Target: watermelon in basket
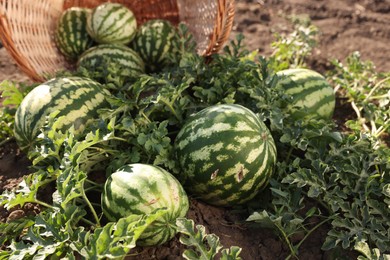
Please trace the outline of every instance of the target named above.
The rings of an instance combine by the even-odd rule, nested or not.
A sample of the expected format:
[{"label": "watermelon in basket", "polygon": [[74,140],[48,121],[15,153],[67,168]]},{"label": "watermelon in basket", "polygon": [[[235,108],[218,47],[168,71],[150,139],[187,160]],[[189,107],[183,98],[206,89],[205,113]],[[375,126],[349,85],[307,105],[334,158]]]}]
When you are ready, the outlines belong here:
[{"label": "watermelon in basket", "polygon": [[[63,55],[56,45],[55,35],[58,22],[63,12],[68,9],[74,7],[93,8],[107,1],[89,0],[42,0],[38,1],[26,0],[0,0],[0,39],[22,71],[26,73],[32,80],[41,82],[46,80],[57,71],[74,67],[75,61],[70,60]],[[114,0],[109,2],[122,4],[131,10],[134,14],[137,24],[141,25],[147,21],[154,19],[164,19],[175,25],[182,22],[188,26],[197,43],[197,50],[201,55],[208,56],[219,51],[227,39],[232,27],[234,15],[234,0],[131,0]]]}]

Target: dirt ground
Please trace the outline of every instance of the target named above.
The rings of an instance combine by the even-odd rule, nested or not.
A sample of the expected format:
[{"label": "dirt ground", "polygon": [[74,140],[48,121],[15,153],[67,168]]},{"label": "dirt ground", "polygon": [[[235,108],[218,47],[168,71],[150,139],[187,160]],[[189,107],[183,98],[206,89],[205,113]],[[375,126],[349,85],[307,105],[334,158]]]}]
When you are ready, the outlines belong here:
[{"label": "dirt ground", "polygon": [[[286,15],[309,15],[312,21],[320,29],[319,43],[309,61],[312,68],[321,72],[331,67],[329,60],[336,58],[342,60],[353,51],[359,51],[363,59],[373,61],[378,71],[390,71],[390,0],[267,0],[261,1],[237,0],[235,24],[231,35],[232,39],[237,33],[243,33],[246,38],[245,42],[249,49],[258,49],[260,53],[266,56],[273,52],[270,46],[275,32],[282,33],[288,33],[291,29],[291,24],[285,19]],[[269,230],[248,227],[244,222],[247,214],[210,206],[191,199],[191,207],[188,217],[194,219],[196,223],[206,226],[208,232],[213,233],[219,236],[222,244],[226,247],[234,245],[242,247],[241,258],[246,259],[285,259],[289,253],[288,249],[278,237]],[[29,163],[13,142],[5,147],[0,148],[0,191],[14,187],[27,172]],[[299,259],[334,259],[337,255],[333,252],[324,252],[320,249],[327,232],[326,226],[313,233],[300,249]],[[182,248],[177,238],[158,248],[138,249],[132,259],[181,259]],[[4,48],[0,48],[0,81],[7,79],[21,81],[29,80],[18,69],[12,61]],[[0,208],[0,221],[5,221],[19,215],[35,213],[40,210],[33,205],[27,205],[25,209],[10,213]]]}]

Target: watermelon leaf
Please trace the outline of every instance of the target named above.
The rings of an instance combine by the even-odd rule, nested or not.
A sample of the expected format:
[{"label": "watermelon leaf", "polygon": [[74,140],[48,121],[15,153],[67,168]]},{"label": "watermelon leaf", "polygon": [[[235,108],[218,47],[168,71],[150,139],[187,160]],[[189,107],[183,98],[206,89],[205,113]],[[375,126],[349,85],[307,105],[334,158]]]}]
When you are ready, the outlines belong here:
[{"label": "watermelon leaf", "polygon": [[142,233],[152,222],[166,214],[166,210],[158,210],[153,213],[146,215],[132,215],[120,219],[116,222],[107,223],[104,227],[97,228],[93,232],[81,233],[80,232],[78,241],[75,242],[70,246],[84,257],[89,259],[96,258],[101,259],[105,258],[112,259],[123,259],[128,254],[130,250],[136,246],[136,242]]},{"label": "watermelon leaf", "polygon": [[13,138],[14,116],[17,108],[22,101],[25,95],[29,92],[32,87],[22,83],[18,84],[7,80],[0,82],[0,98],[1,102],[0,109],[0,146],[1,146],[10,141]]},{"label": "watermelon leaf", "polygon": [[68,244],[70,240],[74,239],[73,235],[83,230],[83,227],[75,227],[75,223],[78,223],[81,218],[85,215],[85,211],[75,206],[69,207],[65,210],[60,209],[43,211],[35,217],[35,224],[30,226],[27,231],[22,240],[14,239],[8,248],[12,250],[7,255],[11,258],[27,259],[33,256],[38,258],[36,259],[45,259],[50,256],[56,255],[57,256],[65,255],[68,251]]},{"label": "watermelon leaf", "polygon": [[336,69],[329,72],[328,78],[332,83],[344,93],[344,97],[351,103],[351,107],[355,113],[357,119],[350,119],[345,123],[349,128],[355,131],[362,131],[369,134],[375,138],[379,138],[386,137],[390,132],[390,72],[377,72],[374,64],[370,61],[363,61],[359,52],[352,52],[346,59],[344,63],[336,59],[331,62]]},{"label": "watermelon leaf", "polygon": [[307,17],[294,16],[290,18],[294,25],[294,30],[290,34],[286,35],[276,34],[276,40],[271,45],[273,52],[270,58],[271,62],[269,67],[276,72],[284,69],[302,67],[307,67],[306,60],[311,54],[313,49],[317,44],[319,30],[315,25],[311,24],[311,20]]},{"label": "watermelon leaf", "polygon": [[[217,253],[224,247],[220,244],[219,237],[214,234],[207,234],[204,226],[200,225],[196,225],[196,231],[195,229],[195,225],[193,220],[184,218],[178,218],[176,222],[177,227],[180,234],[181,232],[180,241],[181,243],[195,249],[188,249],[184,251],[183,256],[185,259],[192,260],[205,260],[214,259]],[[222,249],[222,259],[242,259],[238,256],[242,249],[234,246],[229,249]]]}]

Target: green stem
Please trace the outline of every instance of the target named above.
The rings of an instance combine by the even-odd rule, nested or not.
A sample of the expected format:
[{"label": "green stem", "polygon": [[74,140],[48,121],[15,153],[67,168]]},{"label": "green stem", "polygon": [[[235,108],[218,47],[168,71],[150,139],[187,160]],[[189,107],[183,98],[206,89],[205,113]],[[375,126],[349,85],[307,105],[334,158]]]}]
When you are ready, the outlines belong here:
[{"label": "green stem", "polygon": [[31,201],[31,203],[35,203],[43,206],[47,208],[53,209],[54,207],[51,205],[39,200],[33,200],[35,201]]},{"label": "green stem", "polygon": [[85,179],[85,183],[86,182],[90,184],[98,187],[102,187],[103,185],[104,184],[100,184],[91,180],[87,179]]},{"label": "green stem", "polygon": [[88,193],[90,191],[96,190],[97,191],[102,191],[100,189],[94,186],[95,187],[89,187],[85,189],[85,192]]},{"label": "green stem", "polygon": [[293,149],[293,147],[291,146],[287,154],[286,159],[285,161],[288,162],[291,156]]},{"label": "green stem", "polygon": [[92,227],[96,225],[96,224],[89,220],[85,218],[80,219],[89,225],[92,226]]},{"label": "green stem", "polygon": [[0,147],[3,146],[9,142],[15,139],[15,137],[11,136],[13,137],[8,137],[4,140],[0,142]]},{"label": "green stem", "polygon": [[376,134],[375,135],[376,138],[380,138],[378,137],[380,136],[385,132],[386,132],[390,125],[388,123],[387,125],[379,127],[377,130]]},{"label": "green stem", "polygon": [[386,77],[388,78],[385,78],[377,83],[371,90],[364,100],[365,101],[367,101],[380,86],[385,82],[389,80],[390,80],[390,77]]},{"label": "green stem", "polygon": [[318,228],[324,224],[328,221],[330,220],[330,218],[326,218],[326,219],[322,221],[315,226],[307,232],[305,236],[303,238],[295,247],[298,249],[302,244],[310,235],[313,232]]},{"label": "green stem", "polygon": [[362,117],[359,109],[354,101],[353,102],[352,100],[351,105],[355,112],[357,116],[359,121],[366,132],[370,132],[370,130],[366,124],[364,122],[363,117]]},{"label": "green stem", "polygon": [[[152,113],[149,111],[150,113],[149,112],[147,116],[144,112],[141,113],[143,117],[147,120],[148,123],[151,123],[151,121],[148,116]],[[152,111],[155,109],[150,110]]]},{"label": "green stem", "polygon": [[372,100],[385,98],[389,96],[388,94],[382,94],[384,95],[379,95],[370,97],[368,100]]},{"label": "green stem", "polygon": [[161,99],[161,100],[169,109],[179,122],[183,121],[182,120],[182,119],[176,112],[172,105],[173,104],[168,103],[165,99]]},{"label": "green stem", "polygon": [[84,200],[87,204],[90,209],[93,216],[96,222],[96,224],[99,228],[101,226],[100,223],[99,217],[98,217],[96,212],[93,206],[86,195],[83,183],[81,186],[81,193]]},{"label": "green stem", "polygon": [[293,245],[291,244],[289,239],[287,235],[284,231],[283,228],[276,224],[275,225],[278,229],[282,236],[282,237],[287,244],[291,253],[290,254],[286,259],[286,260],[291,258],[291,256],[295,257],[297,260],[296,250],[295,250]]}]

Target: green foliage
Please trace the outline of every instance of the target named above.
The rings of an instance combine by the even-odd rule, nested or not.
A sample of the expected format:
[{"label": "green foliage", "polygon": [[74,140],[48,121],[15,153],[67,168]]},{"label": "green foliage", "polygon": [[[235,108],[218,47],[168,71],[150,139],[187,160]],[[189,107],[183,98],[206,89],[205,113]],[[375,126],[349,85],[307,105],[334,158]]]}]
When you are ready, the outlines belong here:
[{"label": "green foliage", "polygon": [[386,260],[390,259],[390,254],[381,254],[380,250],[378,248],[370,249],[370,248],[366,242],[359,242],[355,245],[354,249],[362,254],[356,259],[361,260]]},{"label": "green foliage", "polygon": [[[332,226],[321,249],[328,250],[341,246],[345,249],[355,247],[358,243],[366,242],[379,248],[381,253],[390,250],[390,242],[388,236],[390,228],[389,207],[387,190],[390,179],[390,149],[383,146],[376,148],[376,143],[369,138],[358,134],[344,135],[323,131],[316,134],[307,130],[313,127],[309,122],[304,122],[309,125],[301,126],[306,129],[298,135],[285,135],[280,139],[284,144],[289,143],[292,150],[286,155],[288,159],[279,163],[277,173],[271,181],[272,200],[269,207],[253,213],[248,220],[258,222],[264,226],[273,226],[290,247],[292,256],[297,256],[300,243],[292,246],[290,237],[294,234],[301,232],[305,234],[305,239],[320,225],[327,223]],[[310,224],[314,211],[318,220],[314,224]],[[298,130],[297,124],[287,128]],[[336,137],[332,141],[331,137]]]},{"label": "green foliage", "polygon": [[276,34],[276,39],[271,45],[273,49],[273,52],[270,57],[271,61],[270,68],[276,72],[286,69],[293,68],[306,67],[306,59],[311,53],[313,49],[317,44],[317,38],[319,31],[315,25],[311,24],[311,20],[307,17],[294,16],[289,18],[292,22],[294,26],[293,31],[286,36],[284,35]]},{"label": "green foliage", "polygon": [[[21,258],[25,259],[38,256],[43,258],[52,257],[75,257],[75,252],[89,259],[114,258],[123,258],[131,248],[135,247],[135,242],[146,227],[157,218],[164,214],[163,210],[147,216],[130,216],[115,223],[109,223],[100,228],[100,217],[88,197],[88,190],[94,189],[98,190],[102,187],[88,180],[85,170],[93,166],[91,162],[96,162],[96,156],[102,154],[98,146],[116,138],[106,128],[107,134],[103,134],[98,130],[87,135],[84,140],[78,141],[73,139],[73,128],[65,133],[57,132],[56,125],[61,119],[54,120],[55,113],[49,116],[47,128],[52,129],[41,134],[41,146],[37,147],[37,151],[32,153],[37,171],[25,177],[17,189],[4,192],[1,196],[1,204],[9,209],[18,206],[22,206],[27,202],[40,204],[44,208],[42,212],[33,218],[25,218],[5,224],[0,226],[0,232],[4,236],[3,241],[11,242],[8,247],[11,250],[1,254],[10,258]],[[40,189],[55,181],[55,191],[50,202],[38,199],[38,193]],[[93,215],[94,222],[86,218],[87,214]],[[86,230],[83,223],[88,223],[90,230]],[[22,233],[23,228],[28,231]]]},{"label": "green foliage", "polygon": [[6,80],[0,83],[0,99],[1,103],[0,108],[0,146],[8,141],[13,135],[14,117],[17,107],[21,102],[23,98],[27,93],[34,85],[30,86],[26,86],[22,84],[19,86],[15,83]]},{"label": "green foliage", "polygon": [[242,249],[233,245],[230,249],[223,249],[223,247],[220,243],[219,238],[214,234],[207,234],[204,226],[200,225],[196,225],[196,231],[195,229],[195,225],[193,220],[183,218],[179,218],[176,222],[177,228],[179,233],[181,233],[180,242],[185,245],[195,249],[188,249],[184,251],[183,256],[185,259],[192,260],[208,260],[215,259],[215,257],[220,251],[222,255],[220,259],[223,260],[234,259],[239,260],[242,258],[239,255]]},{"label": "green foliage", "polygon": [[102,227],[96,229],[92,232],[80,232],[78,235],[78,240],[72,241],[71,248],[75,249],[80,255],[87,259],[123,259],[130,251],[130,250],[136,246],[136,242],[144,230],[154,221],[167,212],[161,210],[149,215],[139,216],[131,215],[127,217],[119,219],[117,222],[111,222]]},{"label": "green foliage", "polygon": [[[53,114],[49,116],[44,131],[39,137],[39,144],[27,155],[32,159],[35,172],[30,175],[13,191],[6,191],[0,195],[0,204],[8,209],[30,203],[42,205],[42,212],[33,218],[25,218],[0,225],[1,240],[9,247],[0,252],[0,259],[34,256],[75,259],[76,254],[86,258],[115,257],[122,258],[130,251],[143,228],[162,212],[137,218],[131,216],[118,222],[105,224],[97,205],[90,201],[90,191],[101,192],[101,186],[89,179],[91,171],[102,170],[109,174],[125,164],[139,162],[159,165],[176,174],[179,170],[172,145],[178,131],[191,114],[214,104],[233,103],[244,105],[254,111],[269,127],[277,144],[279,160],[268,190],[270,204],[254,200],[251,204],[250,222],[274,229],[291,250],[290,257],[299,257],[299,248],[321,225],[329,229],[322,249],[329,250],[339,248],[354,249],[361,253],[361,258],[385,259],[390,247],[389,237],[390,229],[390,149],[378,140],[389,132],[388,74],[376,74],[371,64],[361,62],[357,55],[352,56],[346,66],[335,62],[335,71],[330,76],[348,102],[355,103],[358,120],[347,124],[352,128],[349,133],[339,133],[333,123],[311,119],[293,120],[282,109],[289,105],[290,97],[275,87],[274,72],[287,67],[303,65],[313,46],[317,30],[308,23],[298,22],[295,31],[285,39],[281,36],[274,45],[275,54],[267,59],[245,49],[240,36],[225,47],[224,52],[206,60],[192,51],[187,52],[185,46],[192,46],[192,39],[180,41],[180,55],[172,57],[176,64],[157,74],[143,75],[131,82],[109,77],[111,68],[107,68],[106,86],[114,94],[109,100],[112,108],[99,111],[100,117],[84,138],[75,142],[71,128],[66,134],[56,130],[59,120]],[[224,259],[239,259],[240,248],[223,249],[217,236],[206,234],[204,227],[198,226],[196,231],[192,220],[178,220],[177,224],[182,243],[190,247],[183,256],[189,259],[212,259],[218,254]],[[2,137],[11,135],[13,115],[8,111],[0,130]],[[55,190],[51,198],[40,199],[39,192],[50,183]],[[10,87],[13,98],[8,99],[17,104],[17,92]],[[297,235],[304,238],[296,242]]]},{"label": "green foliage", "polygon": [[376,72],[375,67],[372,62],[362,60],[359,52],[355,52],[346,58],[345,64],[337,60],[332,62],[336,69],[329,72],[329,78],[340,91],[345,99],[350,103],[356,115],[356,120],[351,120],[346,123],[351,129],[365,132],[376,138],[378,138],[386,134],[390,135],[390,73],[380,73]]}]

